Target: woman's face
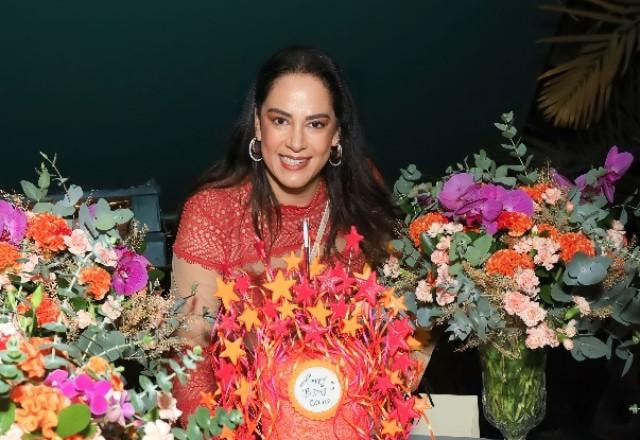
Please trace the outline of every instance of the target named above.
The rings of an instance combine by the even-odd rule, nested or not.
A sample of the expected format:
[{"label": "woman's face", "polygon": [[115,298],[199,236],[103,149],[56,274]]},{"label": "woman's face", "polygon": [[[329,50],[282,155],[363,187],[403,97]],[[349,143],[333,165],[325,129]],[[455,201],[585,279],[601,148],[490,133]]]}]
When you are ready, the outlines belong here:
[{"label": "woman's face", "polygon": [[329,91],[321,80],[310,74],[286,74],[275,80],[263,104],[256,114],[256,137],[261,143],[261,152],[267,171],[268,180],[279,202],[284,204],[305,205],[310,202],[320,178],[319,174],[328,161],[332,146],[339,142],[338,124]]}]

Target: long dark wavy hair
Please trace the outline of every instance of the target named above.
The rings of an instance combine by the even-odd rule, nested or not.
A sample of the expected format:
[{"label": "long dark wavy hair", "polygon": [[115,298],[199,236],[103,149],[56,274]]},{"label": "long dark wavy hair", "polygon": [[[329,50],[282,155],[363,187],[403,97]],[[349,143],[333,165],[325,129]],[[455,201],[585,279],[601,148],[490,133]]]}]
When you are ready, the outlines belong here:
[{"label": "long dark wavy hair", "polygon": [[342,149],[342,164],[335,167],[327,164],[320,173],[326,180],[331,207],[329,234],[324,255],[334,252],[337,234],[347,232],[353,224],[365,238],[361,244],[367,259],[376,265],[385,258],[387,241],[392,237],[395,220],[395,210],[390,194],[366,152],[365,142],[352,96],[339,68],[332,59],[317,49],[301,47],[289,47],[278,52],[269,58],[260,69],[256,80],[247,97],[241,116],[237,121],[229,141],[226,158],[210,167],[198,180],[194,193],[207,188],[223,188],[238,185],[247,178],[251,178],[250,206],[254,229],[260,238],[265,239],[263,223],[265,219],[270,228],[272,245],[279,231],[281,216],[279,205],[267,179],[264,161],[255,162],[248,156],[248,146],[255,133],[254,116],[259,111],[276,79],[284,75],[293,73],[310,74],[320,79],[329,90],[339,126]]}]

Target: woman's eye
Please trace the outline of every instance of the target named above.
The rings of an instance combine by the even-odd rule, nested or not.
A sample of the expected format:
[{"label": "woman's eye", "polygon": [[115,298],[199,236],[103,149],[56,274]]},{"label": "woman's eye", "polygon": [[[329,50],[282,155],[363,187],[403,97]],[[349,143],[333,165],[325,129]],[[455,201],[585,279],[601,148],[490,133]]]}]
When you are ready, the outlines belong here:
[{"label": "woman's eye", "polygon": [[324,122],[320,121],[313,121],[309,124],[314,128],[324,128],[326,124]]},{"label": "woman's eye", "polygon": [[287,120],[283,118],[274,118],[273,121],[274,124],[277,125],[283,125],[287,123]]}]

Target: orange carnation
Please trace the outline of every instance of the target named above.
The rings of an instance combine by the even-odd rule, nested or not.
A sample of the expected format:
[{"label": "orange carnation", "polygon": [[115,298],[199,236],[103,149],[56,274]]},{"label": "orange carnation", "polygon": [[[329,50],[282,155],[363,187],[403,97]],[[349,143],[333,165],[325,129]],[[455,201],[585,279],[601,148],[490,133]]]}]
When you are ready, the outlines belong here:
[{"label": "orange carnation", "polygon": [[542,236],[547,236],[552,239],[556,241],[557,241],[560,234],[560,233],[557,228],[549,224],[545,223],[542,223],[537,226],[538,234]]},{"label": "orange carnation", "polygon": [[523,186],[519,188],[528,194],[535,202],[539,202],[542,200],[542,196],[547,189],[551,188],[551,185],[544,183],[540,183],[542,184],[538,184],[531,186]]},{"label": "orange carnation", "polygon": [[54,215],[49,213],[40,213],[30,219],[27,231],[27,237],[33,239],[38,247],[44,250],[55,252],[61,251],[66,249],[66,245],[63,238],[71,234],[71,229],[63,218]]},{"label": "orange carnation", "polygon": [[572,259],[576,253],[581,252],[589,256],[595,256],[595,248],[594,244],[586,235],[581,232],[571,232],[560,235],[557,239],[560,246],[560,259],[566,263]]},{"label": "orange carnation", "polygon": [[513,276],[517,269],[533,269],[535,266],[533,261],[528,254],[520,254],[513,250],[506,249],[496,251],[488,260],[485,265],[486,272],[491,275]]},{"label": "orange carnation", "polygon": [[[46,292],[43,296],[42,300],[35,312],[38,325],[42,325],[57,321],[60,311],[57,304]],[[23,302],[18,305],[17,310],[18,314],[24,315],[30,308],[27,302]],[[26,298],[30,300],[31,296]]]},{"label": "orange carnation", "polygon": [[54,430],[58,424],[58,413],[71,403],[58,389],[42,385],[35,386],[31,384],[27,384],[15,388],[11,395],[11,399],[20,405],[15,412],[15,421],[20,428],[24,431],[30,433],[40,430],[44,439],[59,439]]},{"label": "orange carnation", "polygon": [[39,342],[33,341],[25,341],[20,344],[20,351],[26,355],[26,359],[18,363],[18,367],[31,379],[40,379],[44,377],[45,373],[44,360],[44,356],[38,348]]},{"label": "orange carnation", "polygon": [[1,271],[16,265],[17,261],[20,257],[20,253],[16,247],[6,242],[0,242],[0,271]]},{"label": "orange carnation", "polygon": [[417,248],[421,247],[420,238],[421,234],[428,231],[434,223],[448,223],[449,221],[447,217],[442,214],[438,213],[428,213],[424,215],[417,218],[412,221],[409,227],[409,236],[412,241]]},{"label": "orange carnation", "polygon": [[79,284],[88,286],[87,293],[91,295],[96,299],[99,300],[103,299],[107,292],[109,291],[111,283],[111,276],[107,271],[99,267],[96,266],[87,268],[81,270],[78,278]]},{"label": "orange carnation", "polygon": [[509,236],[516,237],[520,237],[529,230],[533,226],[533,222],[531,218],[525,214],[520,212],[512,212],[502,211],[497,218],[498,230],[507,229]]},{"label": "orange carnation", "polygon": [[92,356],[86,364],[86,369],[92,372],[97,375],[105,374],[110,368],[109,364],[104,358],[97,356]]}]

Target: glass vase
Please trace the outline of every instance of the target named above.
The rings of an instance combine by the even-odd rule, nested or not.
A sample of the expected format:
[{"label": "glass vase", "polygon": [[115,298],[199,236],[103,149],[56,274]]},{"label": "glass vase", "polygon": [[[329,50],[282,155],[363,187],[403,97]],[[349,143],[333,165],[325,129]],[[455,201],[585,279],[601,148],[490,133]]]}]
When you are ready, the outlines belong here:
[{"label": "glass vase", "polygon": [[542,349],[530,350],[525,347],[524,342],[518,338],[510,342],[506,341],[498,345],[490,343],[484,344],[479,347],[483,384],[482,395],[483,411],[486,419],[501,432],[506,440],[514,440],[525,439],[528,432],[543,420],[545,414],[546,404],[546,381],[545,377],[546,351]]}]

